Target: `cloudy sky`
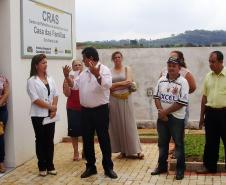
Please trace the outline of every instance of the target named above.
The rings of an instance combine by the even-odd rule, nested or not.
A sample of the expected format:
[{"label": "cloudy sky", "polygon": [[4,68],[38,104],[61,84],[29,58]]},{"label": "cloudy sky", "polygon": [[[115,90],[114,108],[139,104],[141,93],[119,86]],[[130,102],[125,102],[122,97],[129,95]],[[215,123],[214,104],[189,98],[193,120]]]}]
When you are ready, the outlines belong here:
[{"label": "cloudy sky", "polygon": [[138,39],[142,38],[149,39],[163,38],[171,35],[181,33],[187,30],[201,29],[212,30],[219,30],[221,29],[226,30],[226,0],[150,0],[76,0],[76,33],[77,41],[86,41],[109,40],[116,39],[114,40],[127,39]]}]

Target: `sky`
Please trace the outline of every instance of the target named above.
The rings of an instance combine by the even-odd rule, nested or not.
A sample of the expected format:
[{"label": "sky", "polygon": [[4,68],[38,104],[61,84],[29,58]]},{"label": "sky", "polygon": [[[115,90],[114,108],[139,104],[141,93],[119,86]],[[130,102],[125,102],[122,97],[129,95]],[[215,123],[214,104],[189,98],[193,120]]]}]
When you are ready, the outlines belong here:
[{"label": "sky", "polygon": [[128,39],[155,39],[167,37],[173,34],[177,35],[177,34],[185,32],[187,30],[203,29],[208,30],[226,30],[226,15],[225,11],[226,7],[226,0],[75,0],[75,13],[76,17],[75,21],[76,39],[78,42]]}]

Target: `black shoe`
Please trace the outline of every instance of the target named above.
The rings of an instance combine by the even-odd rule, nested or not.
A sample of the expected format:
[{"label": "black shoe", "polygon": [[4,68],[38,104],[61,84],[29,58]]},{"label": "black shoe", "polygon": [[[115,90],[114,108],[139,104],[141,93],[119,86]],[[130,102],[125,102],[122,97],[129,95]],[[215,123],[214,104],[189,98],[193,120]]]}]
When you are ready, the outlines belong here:
[{"label": "black shoe", "polygon": [[167,168],[160,168],[159,167],[155,168],[155,169],[152,173],[151,171],[151,175],[158,175],[162,173],[166,173],[168,171]]},{"label": "black shoe", "polygon": [[182,180],[184,177],[184,170],[177,170],[176,175],[176,180]]},{"label": "black shoe", "polygon": [[81,176],[81,178],[86,178],[95,174],[97,174],[97,172],[96,168],[87,168],[83,173]]},{"label": "black shoe", "polygon": [[105,175],[109,177],[109,178],[116,179],[118,177],[116,173],[111,169],[107,170],[105,170]]}]

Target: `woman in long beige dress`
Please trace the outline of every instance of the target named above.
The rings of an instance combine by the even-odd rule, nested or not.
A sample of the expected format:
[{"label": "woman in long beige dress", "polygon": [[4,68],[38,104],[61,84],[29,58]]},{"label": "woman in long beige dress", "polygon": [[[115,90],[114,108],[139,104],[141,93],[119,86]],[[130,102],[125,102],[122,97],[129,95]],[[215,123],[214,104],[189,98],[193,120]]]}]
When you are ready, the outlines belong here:
[{"label": "woman in long beige dress", "polygon": [[123,56],[121,52],[116,51],[112,55],[112,60],[114,63],[114,68],[111,69],[112,75],[112,82],[113,82],[111,90],[110,101],[110,117],[109,134],[110,134],[112,153],[116,153],[120,152],[119,158],[130,156],[136,156],[141,159],[145,156],[141,152],[141,148],[140,141],[134,116],[132,97],[129,91],[129,87],[131,86],[132,80],[132,75],[131,68],[127,66],[123,66],[122,61]]}]

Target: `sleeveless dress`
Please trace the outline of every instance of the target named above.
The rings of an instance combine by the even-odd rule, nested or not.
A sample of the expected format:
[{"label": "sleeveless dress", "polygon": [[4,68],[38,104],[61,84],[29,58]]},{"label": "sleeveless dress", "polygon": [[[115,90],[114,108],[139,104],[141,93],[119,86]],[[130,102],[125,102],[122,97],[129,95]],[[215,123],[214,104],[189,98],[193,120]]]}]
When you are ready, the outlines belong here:
[{"label": "sleeveless dress", "polygon": [[[141,152],[141,147],[140,140],[138,135],[137,126],[135,122],[134,112],[133,107],[133,103],[131,94],[130,93],[127,99],[121,99],[117,98],[111,94],[110,99],[110,104],[109,102],[110,108],[110,117],[109,132],[111,143],[112,152],[115,153],[120,152],[126,154],[127,156],[130,155],[136,154]],[[126,80],[125,69],[120,73],[115,72],[113,68],[111,71],[112,73],[112,81],[113,83],[121,81],[122,81]],[[122,89],[124,90],[120,90],[114,91],[114,94],[124,94],[129,92],[128,89]]]}]

